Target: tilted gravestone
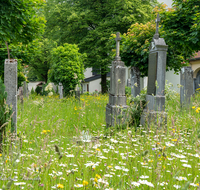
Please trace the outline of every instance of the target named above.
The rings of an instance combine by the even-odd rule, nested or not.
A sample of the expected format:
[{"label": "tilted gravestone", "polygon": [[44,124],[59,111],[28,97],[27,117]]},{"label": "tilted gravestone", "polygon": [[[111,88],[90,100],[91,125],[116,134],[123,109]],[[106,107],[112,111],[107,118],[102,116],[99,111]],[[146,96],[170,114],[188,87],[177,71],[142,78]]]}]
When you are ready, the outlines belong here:
[{"label": "tilted gravestone", "polygon": [[62,99],[63,99],[63,88],[62,83],[59,83],[59,96],[60,94],[59,98]]},{"label": "tilted gravestone", "polygon": [[107,127],[110,126],[120,125],[125,123],[127,118],[126,111],[128,107],[126,104],[125,88],[126,78],[126,69],[124,66],[124,62],[122,62],[119,53],[120,40],[121,40],[119,31],[118,33],[117,31],[116,44],[116,56],[114,61],[112,61],[110,84],[109,102],[106,107],[106,121]]},{"label": "tilted gravestone", "polygon": [[188,66],[189,67],[183,67],[180,72],[180,85],[181,83],[180,92],[180,100],[181,106],[188,106],[190,104],[191,98],[194,92],[193,79],[193,72],[192,68]]},{"label": "tilted gravestone", "polygon": [[131,94],[134,98],[135,97],[140,94],[140,73],[139,69],[135,68],[137,67],[132,67],[131,70]]},{"label": "tilted gravestone", "polygon": [[17,133],[17,60],[15,59],[6,59],[4,65],[4,84],[6,88],[5,90],[7,93],[7,102],[5,102],[9,105],[12,105],[13,114],[12,119],[13,117],[14,127],[14,131],[10,131]]},{"label": "tilted gravestone", "polygon": [[150,48],[148,67],[148,78],[147,93],[146,98],[147,104],[145,109],[141,118],[141,124],[144,125],[146,120],[147,120],[148,124],[153,121],[157,124],[159,123],[159,125],[166,124],[167,120],[167,114],[165,111],[165,96],[164,92],[165,88],[165,79],[166,67],[167,51],[168,47],[165,42],[164,38],[159,38],[159,34],[158,31],[160,19],[158,13],[156,21],[156,32],[151,43]]}]

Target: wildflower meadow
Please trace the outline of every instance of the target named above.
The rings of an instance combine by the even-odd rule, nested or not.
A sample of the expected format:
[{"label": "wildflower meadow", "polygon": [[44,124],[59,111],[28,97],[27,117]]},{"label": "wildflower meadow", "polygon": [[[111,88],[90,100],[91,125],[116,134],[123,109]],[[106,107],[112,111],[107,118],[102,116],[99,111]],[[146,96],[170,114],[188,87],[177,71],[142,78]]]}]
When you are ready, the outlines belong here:
[{"label": "wildflower meadow", "polygon": [[108,95],[81,95],[80,102],[73,97],[61,99],[56,96],[30,96],[29,99],[25,99],[23,104],[18,103],[18,118],[17,139],[13,140],[7,127],[7,137],[4,143],[4,150],[0,157],[0,166],[1,170],[0,181],[0,189],[31,189],[38,190],[63,189],[67,190],[74,189],[97,189],[108,190],[141,189],[198,189],[200,181],[200,100],[199,94],[195,95],[190,106],[181,108],[179,94],[169,94],[166,103],[166,109],[168,112],[168,120],[166,128],[159,128],[153,124],[149,126],[135,126],[127,125],[124,129],[114,127],[106,128],[105,117],[105,108],[108,101]]}]

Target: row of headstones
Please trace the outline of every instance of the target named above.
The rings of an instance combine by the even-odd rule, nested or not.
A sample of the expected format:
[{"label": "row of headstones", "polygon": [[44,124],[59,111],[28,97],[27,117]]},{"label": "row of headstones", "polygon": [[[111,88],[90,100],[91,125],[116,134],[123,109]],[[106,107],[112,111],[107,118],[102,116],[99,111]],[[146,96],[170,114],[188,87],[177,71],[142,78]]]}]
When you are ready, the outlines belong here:
[{"label": "row of headstones", "polygon": [[[188,67],[183,67],[180,72],[180,102],[182,106],[185,105],[189,104],[192,96],[193,96],[194,92],[194,86],[193,71],[191,67],[192,66],[186,66]],[[132,69],[131,67],[131,79],[127,79],[127,86],[131,87],[131,96],[134,97],[135,97],[140,94],[140,73],[138,70],[133,67]]]}]

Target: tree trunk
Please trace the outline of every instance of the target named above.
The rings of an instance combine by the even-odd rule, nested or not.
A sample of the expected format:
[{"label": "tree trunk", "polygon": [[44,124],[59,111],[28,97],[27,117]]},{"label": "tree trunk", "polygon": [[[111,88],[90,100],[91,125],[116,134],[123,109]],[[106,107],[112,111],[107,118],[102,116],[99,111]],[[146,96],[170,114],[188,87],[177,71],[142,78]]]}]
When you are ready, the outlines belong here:
[{"label": "tree trunk", "polygon": [[5,40],[5,42],[7,49],[8,55],[8,59],[10,59],[10,53],[9,49],[8,44]]},{"label": "tree trunk", "polygon": [[108,90],[106,82],[107,80],[107,74],[101,74],[101,88],[102,94],[107,93]]}]

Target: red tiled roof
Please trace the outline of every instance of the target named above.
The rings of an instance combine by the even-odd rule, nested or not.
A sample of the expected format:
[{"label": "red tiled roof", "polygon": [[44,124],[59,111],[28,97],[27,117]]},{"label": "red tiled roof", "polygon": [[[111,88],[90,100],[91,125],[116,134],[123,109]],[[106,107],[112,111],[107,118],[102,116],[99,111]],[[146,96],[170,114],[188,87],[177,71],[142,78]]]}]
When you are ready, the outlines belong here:
[{"label": "red tiled roof", "polygon": [[200,58],[200,51],[198,51],[193,58]]}]

